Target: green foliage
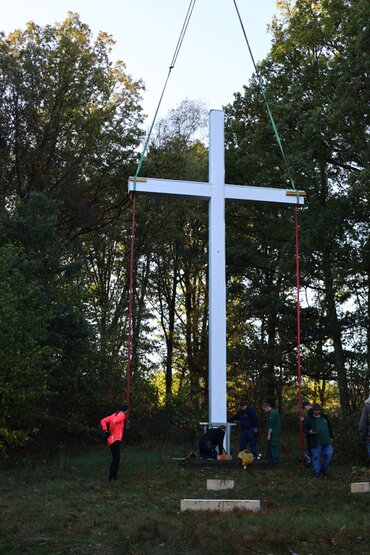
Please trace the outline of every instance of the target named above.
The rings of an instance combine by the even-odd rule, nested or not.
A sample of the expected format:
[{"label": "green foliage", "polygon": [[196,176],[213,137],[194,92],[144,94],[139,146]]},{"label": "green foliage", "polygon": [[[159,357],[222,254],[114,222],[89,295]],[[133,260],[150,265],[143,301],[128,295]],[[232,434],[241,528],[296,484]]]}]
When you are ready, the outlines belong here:
[{"label": "green foliage", "polygon": [[[57,432],[57,428],[66,428],[71,417],[68,413],[69,408],[80,401],[81,395],[86,394],[87,363],[84,368],[82,353],[88,353],[89,334],[86,322],[78,311],[78,307],[68,303],[68,297],[62,292],[67,282],[65,276],[71,268],[64,259],[66,251],[57,226],[58,206],[41,194],[32,194],[27,202],[20,202],[13,213],[2,212],[0,220],[0,344],[1,404],[3,408],[0,426],[2,430],[1,444],[3,449],[19,446],[30,440],[43,427],[47,428],[47,433],[50,438]],[[74,419],[82,412],[78,409],[73,411]]]},{"label": "green foliage", "polygon": [[200,421],[206,421],[207,417],[204,411],[199,410],[204,404],[200,389],[190,388],[192,387],[185,388],[185,387],[180,390],[178,394],[170,398],[170,405],[173,411],[173,425],[191,442],[192,446],[197,446],[197,440],[201,434]]},{"label": "green foliage", "polygon": [[[367,71],[366,28],[367,24],[363,1],[345,2],[341,0],[315,1],[302,0],[295,2],[280,2],[283,17],[272,22],[273,46],[270,54],[259,67],[269,101],[297,186],[308,193],[306,207],[300,211],[300,254],[302,291],[305,295],[302,315],[303,373],[319,380],[335,379],[338,383],[342,409],[348,413],[351,402],[356,402],[350,391],[363,389],[364,374],[368,374],[369,362],[364,356],[370,328],[362,321],[362,314],[368,311],[367,285],[368,281],[368,240],[368,199],[364,198],[365,161],[368,157],[368,92],[362,87]],[[244,216],[244,233],[232,230],[239,242],[230,247],[235,268],[230,264],[230,277],[238,271],[237,279],[230,279],[239,317],[244,294],[248,294],[250,313],[244,312],[250,326],[257,324],[257,332],[261,338],[254,342],[250,327],[248,344],[255,352],[254,363],[271,384],[275,380],[275,397],[279,397],[278,376],[285,384],[294,370],[292,354],[294,347],[294,252],[287,245],[294,240],[294,231],[285,211],[275,218],[275,228],[269,208],[252,209]],[[228,160],[230,177],[240,183],[290,187],[260,93],[257,81],[254,77],[242,95],[237,93],[234,103],[227,108]],[[351,111],[348,105],[357,103],[361,97],[359,105]],[[355,24],[361,31],[353,33]],[[263,359],[257,359],[261,349]]]},{"label": "green foliage", "polygon": [[[196,382],[205,377],[207,370],[207,356],[204,349],[207,339],[206,242],[207,234],[207,219],[205,203],[191,202],[179,199],[140,199],[137,219],[145,250],[138,253],[146,258],[150,267],[147,292],[152,318],[157,320],[164,346],[158,353],[165,376],[166,395],[168,400],[191,381]],[[148,155],[143,164],[142,174],[154,177],[203,181],[207,180],[207,153],[205,147],[195,138],[204,125],[205,111],[202,105],[185,100],[176,109],[169,112],[168,117],[159,122]]]},{"label": "green foliage", "polygon": [[[25,219],[17,211],[14,220],[20,219],[20,225],[3,213],[1,224],[1,329],[0,334],[1,342],[2,404],[4,408],[2,425],[5,429],[12,423],[16,433],[17,428],[26,427],[25,438],[34,428],[37,420],[35,408],[42,398],[50,394],[47,384],[48,363],[55,353],[45,340],[52,317],[52,310],[49,304],[50,286],[48,280],[56,270],[53,260],[54,253],[50,241],[50,229],[56,221],[41,209],[34,219],[44,214],[48,219],[41,227],[33,224],[31,215],[22,206]],[[51,255],[50,265],[47,257],[48,251]],[[32,239],[36,240],[32,247]]]},{"label": "green foliage", "polygon": [[[137,158],[137,148],[142,137],[140,96],[143,85],[126,73],[123,62],[111,63],[112,38],[103,32],[94,41],[89,27],[82,23],[77,14],[70,13],[64,22],[43,27],[31,22],[24,30],[0,36],[0,181],[2,220],[1,300],[1,371],[5,381],[2,397],[4,401],[3,437],[11,445],[10,426],[17,445],[35,435],[47,442],[76,437],[89,426],[96,426],[98,407],[102,403],[102,390],[107,398],[107,405],[118,391],[123,391],[123,333],[127,292],[127,272],[122,270],[122,281],[116,268],[125,267],[126,245],[125,224],[114,224],[128,204],[127,191],[122,186]],[[103,294],[112,287],[115,281],[114,297]],[[106,232],[100,237],[94,232],[103,228]]]},{"label": "green foliage", "polygon": [[142,121],[140,102],[141,83],[125,73],[123,62],[112,64],[108,57],[114,40],[102,32],[94,42],[90,29],[81,22],[77,14],[70,13],[63,23],[41,27],[31,22],[24,31],[16,31],[0,39],[0,123],[2,146],[0,151],[2,165],[1,182],[4,198],[26,197],[30,191],[41,191],[61,201],[61,221],[68,232],[74,235],[106,224],[114,218],[125,201],[126,193],[122,194],[122,182],[128,174],[128,166],[136,160],[136,150],[142,134],[139,127]]}]

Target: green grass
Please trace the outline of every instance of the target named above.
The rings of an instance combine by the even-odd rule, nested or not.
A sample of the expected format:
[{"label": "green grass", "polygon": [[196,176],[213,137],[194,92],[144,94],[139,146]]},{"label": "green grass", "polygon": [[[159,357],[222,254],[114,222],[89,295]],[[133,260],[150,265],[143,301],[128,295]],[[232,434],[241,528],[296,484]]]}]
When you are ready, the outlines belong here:
[{"label": "green grass", "polygon": [[[181,466],[172,458],[181,456],[178,446],[158,452],[140,447],[125,447],[121,462],[120,479],[117,483],[107,484],[106,477],[111,455],[105,445],[91,452],[68,458],[36,463],[30,459],[2,471],[0,490],[0,554],[27,553],[37,555],[74,553],[85,554],[266,554],[278,555],[291,553],[321,555],[342,553],[348,555],[370,554],[369,521],[370,494],[350,494],[350,482],[370,480],[369,470],[332,463],[330,477],[321,479],[312,479],[310,469],[299,469],[296,457],[285,455],[282,467],[275,469],[219,469],[204,467]],[[219,498],[261,499],[261,511],[257,513],[235,511],[230,513],[180,512],[180,498]],[[226,492],[206,491],[206,478],[234,479],[235,488]]]}]

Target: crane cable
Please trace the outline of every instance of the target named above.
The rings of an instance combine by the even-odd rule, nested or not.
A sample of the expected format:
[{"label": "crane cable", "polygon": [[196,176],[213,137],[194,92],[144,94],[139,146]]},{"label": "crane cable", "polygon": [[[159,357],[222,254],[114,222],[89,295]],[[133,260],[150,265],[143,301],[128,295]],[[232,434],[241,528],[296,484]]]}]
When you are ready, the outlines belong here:
[{"label": "crane cable", "polygon": [[254,57],[248,39],[242,20],[236,1],[233,1],[242,30],[249,52],[251,58],[261,91],[275,136],[278,145],[284,162],[291,185],[296,194],[297,202],[294,208],[295,222],[295,247],[296,269],[296,302],[297,324],[297,371],[298,393],[299,416],[300,430],[299,429],[301,457],[300,465],[304,465],[304,444],[302,418],[302,402],[301,379],[301,321],[300,298],[300,276],[299,253],[299,229],[298,212],[300,193],[296,187],[277,127],[273,117],[265,91],[260,73],[255,62]]},{"label": "crane cable", "polygon": [[136,171],[134,178],[133,189],[135,193],[136,187],[136,182],[140,172],[144,157],[146,153],[154,126],[158,113],[161,104],[171,73],[175,66],[190,20],[195,4],[196,0],[190,0],[190,2],[180,34],[173,56],[163,88],[160,97],[155,113],[154,117],[149,130],[139,162]]},{"label": "crane cable", "polygon": [[233,0],[234,4],[243,33],[249,52],[254,68],[258,81],[262,96],[265,102],[266,107],[274,133],[275,137],[281,153],[287,172],[292,188],[296,192],[297,196],[297,205],[299,202],[299,190],[296,188],[294,180],[283,146],[276,124],[273,117],[265,91],[260,73],[255,62],[254,58],[248,39],[239,10],[237,5],[236,0]]},{"label": "crane cable", "polygon": [[129,286],[129,301],[128,306],[127,329],[128,338],[127,341],[127,370],[126,393],[126,400],[130,410],[130,408],[132,357],[132,333],[133,281],[134,254],[135,244],[136,208],[136,184],[149,143],[154,126],[171,73],[175,66],[194,8],[196,0],[190,0],[190,1],[171,62],[153,119],[139,160],[133,181],[133,192],[130,193],[130,197],[132,210],[131,236],[130,251]]}]

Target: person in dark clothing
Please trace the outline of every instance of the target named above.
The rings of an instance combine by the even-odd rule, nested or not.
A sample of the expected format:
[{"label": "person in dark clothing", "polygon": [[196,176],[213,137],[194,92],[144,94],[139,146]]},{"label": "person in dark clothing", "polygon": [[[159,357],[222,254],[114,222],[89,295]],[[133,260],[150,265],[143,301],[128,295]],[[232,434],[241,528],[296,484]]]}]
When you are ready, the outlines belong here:
[{"label": "person in dark clothing", "polygon": [[[223,445],[224,437],[226,428],[223,426],[215,428],[209,428],[204,435],[200,438],[199,443],[199,454],[200,458],[207,459],[217,459],[217,454],[221,454],[222,454],[224,450]],[[218,453],[217,453],[216,448],[218,449]]]},{"label": "person in dark clothing", "polygon": [[313,473],[314,477],[318,477],[321,475],[328,475],[329,464],[333,455],[332,439],[333,439],[331,424],[327,416],[322,413],[322,408],[319,404],[315,403],[312,406],[312,412],[309,412],[307,417],[304,422],[304,435],[306,436],[311,455],[312,461]]},{"label": "person in dark clothing", "polygon": [[359,425],[359,430],[361,437],[366,444],[368,457],[370,463],[370,395],[365,402],[363,410],[360,418]]},{"label": "person in dark clothing", "polygon": [[302,410],[306,411],[305,412],[305,414],[303,414],[302,419],[303,421],[312,411],[312,406],[310,402],[308,401],[303,401],[301,405]]},{"label": "person in dark clothing", "polygon": [[253,453],[255,459],[257,457],[256,434],[258,430],[259,422],[258,417],[255,410],[252,406],[248,406],[247,403],[239,402],[238,407],[237,413],[230,418],[228,422],[232,422],[236,420],[240,421],[241,430],[240,439],[240,451],[244,451],[249,443],[249,450]]}]

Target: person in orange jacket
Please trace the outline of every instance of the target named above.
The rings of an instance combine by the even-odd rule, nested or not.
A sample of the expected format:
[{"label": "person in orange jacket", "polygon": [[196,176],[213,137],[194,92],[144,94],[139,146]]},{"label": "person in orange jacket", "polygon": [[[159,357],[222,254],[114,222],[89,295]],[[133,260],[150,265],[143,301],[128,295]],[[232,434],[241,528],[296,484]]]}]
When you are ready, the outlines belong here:
[{"label": "person in orange jacket", "polygon": [[124,401],[118,404],[116,412],[104,418],[100,422],[103,433],[103,437],[111,448],[112,460],[109,470],[109,483],[113,480],[117,480],[118,468],[119,468],[121,444],[124,430],[125,422],[127,415],[128,405]]}]

